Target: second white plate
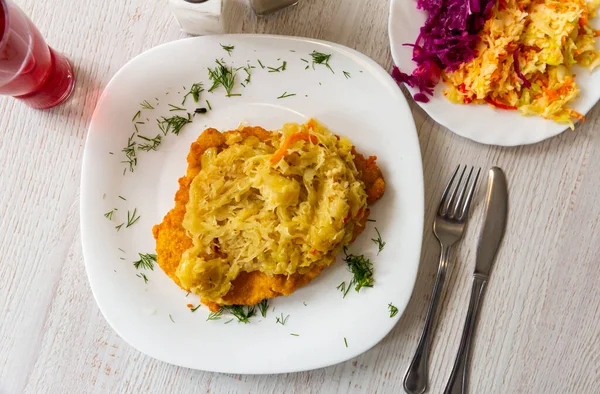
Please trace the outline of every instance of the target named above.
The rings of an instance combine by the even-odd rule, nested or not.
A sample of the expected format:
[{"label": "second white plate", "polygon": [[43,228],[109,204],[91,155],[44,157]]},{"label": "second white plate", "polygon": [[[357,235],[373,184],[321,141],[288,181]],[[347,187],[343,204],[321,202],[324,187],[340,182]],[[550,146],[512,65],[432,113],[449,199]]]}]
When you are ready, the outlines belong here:
[{"label": "second white plate", "polygon": [[[444,83],[439,83],[429,103],[418,103],[435,121],[459,135],[477,142],[490,145],[513,146],[535,143],[554,136],[567,129],[566,125],[532,116],[528,117],[522,116],[518,112],[495,109],[487,105],[461,105],[452,103],[443,96],[442,91]],[[392,0],[389,21],[389,32],[392,55],[395,63],[402,71],[410,74],[415,67],[412,57],[412,48],[404,45],[414,43],[426,18],[426,13],[416,8],[417,0]],[[577,82],[581,88],[581,93],[571,106],[577,111],[585,115],[600,98],[600,72],[591,73],[585,69],[576,67]],[[595,29],[600,28],[599,18],[594,18],[591,23]],[[414,95],[418,90],[407,87]]]}]

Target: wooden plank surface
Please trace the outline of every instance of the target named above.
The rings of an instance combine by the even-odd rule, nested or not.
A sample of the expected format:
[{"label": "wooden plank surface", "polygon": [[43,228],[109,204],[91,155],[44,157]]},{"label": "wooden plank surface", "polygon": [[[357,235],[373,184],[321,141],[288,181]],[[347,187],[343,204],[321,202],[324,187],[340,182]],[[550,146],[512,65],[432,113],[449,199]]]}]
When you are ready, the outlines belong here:
[{"label": "wooden plank surface", "polygon": [[[164,1],[120,0],[92,1],[46,1],[22,0],[17,2],[30,16],[50,44],[73,60],[78,82],[73,98],[64,106],[48,111],[34,111],[8,97],[0,97],[0,277],[0,394],[9,393],[335,393],[402,393],[402,378],[418,339],[437,266],[438,247],[429,227],[443,183],[458,162],[486,167],[499,164],[508,174],[511,196],[508,230],[485,299],[472,360],[471,393],[599,393],[600,381],[600,186],[600,108],[595,106],[584,125],[541,144],[514,148],[487,147],[462,139],[436,124],[411,102],[424,159],[426,212],[422,260],[413,297],[397,327],[377,347],[346,363],[310,372],[272,376],[246,376],[208,373],[171,366],[146,357],[122,341],[109,327],[94,302],[84,270],[79,233],[79,182],[82,154],[87,128],[98,96],[113,74],[132,57],[156,45],[183,37]],[[391,69],[387,32],[388,0],[301,0],[298,6],[264,18],[254,16],[244,0],[229,3],[231,15],[230,32],[267,33],[315,37],[347,45],[367,54],[387,69]],[[452,262],[431,360],[431,393],[440,393],[451,369],[466,312],[477,232],[483,207],[477,203],[469,230]]]}]

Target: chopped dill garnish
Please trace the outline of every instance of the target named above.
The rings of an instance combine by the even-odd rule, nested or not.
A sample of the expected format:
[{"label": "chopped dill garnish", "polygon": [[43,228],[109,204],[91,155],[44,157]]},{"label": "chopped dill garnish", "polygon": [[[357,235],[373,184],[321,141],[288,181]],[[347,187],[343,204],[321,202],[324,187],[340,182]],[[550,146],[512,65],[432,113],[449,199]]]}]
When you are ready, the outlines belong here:
[{"label": "chopped dill garnish", "polygon": [[222,86],[226,91],[226,97],[239,96],[242,94],[233,94],[231,93],[234,87],[236,74],[236,71],[226,66],[223,61],[215,60],[217,65],[214,69],[208,68],[209,79],[213,81],[211,88],[207,91],[212,92],[220,86]]},{"label": "chopped dill garnish", "polygon": [[325,65],[331,72],[335,74],[335,73],[329,64],[329,61],[331,57],[331,54],[326,54],[312,50],[314,51],[310,54],[312,58],[312,65],[314,70],[314,65],[317,64]]},{"label": "chopped dill garnish", "polygon": [[136,275],[138,277],[143,279],[146,284],[148,283],[148,279],[146,275],[144,273],[140,273]]},{"label": "chopped dill garnish", "polygon": [[367,222],[376,222],[376,220],[374,219],[368,219]]},{"label": "chopped dill garnish", "polygon": [[124,224],[125,223],[121,223],[120,225],[115,226],[116,230],[119,231]]},{"label": "chopped dill garnish", "polygon": [[220,320],[224,311],[222,307],[221,309],[218,310],[218,311],[210,313],[207,319],[207,321],[211,321]]},{"label": "chopped dill garnish", "polygon": [[390,318],[392,318],[398,314],[398,308],[396,307],[391,303],[390,304],[389,302],[388,307],[390,314]]},{"label": "chopped dill garnish", "polygon": [[224,324],[228,324],[232,322],[234,319],[233,318],[231,319],[224,323]]},{"label": "chopped dill garnish", "polygon": [[176,106],[172,104],[168,104],[170,108],[169,112],[178,111],[186,111],[186,109],[181,107]]},{"label": "chopped dill garnish", "polygon": [[305,68],[305,70],[309,69],[310,67],[308,64]]},{"label": "chopped dill garnish", "polygon": [[264,69],[265,67],[260,60],[261,59],[257,59],[257,61],[261,68]]},{"label": "chopped dill garnish", "polygon": [[277,99],[281,99],[289,97],[296,96],[296,94],[289,94],[286,92],[284,92],[281,96],[277,97]]},{"label": "chopped dill garnish", "polygon": [[169,317],[172,322],[175,323],[175,322],[172,317],[170,313],[169,316]]},{"label": "chopped dill garnish", "polygon": [[382,239],[379,230],[375,227],[378,237],[373,239],[371,239],[378,247],[378,251],[377,256],[383,250],[386,244],[386,242],[382,241]]},{"label": "chopped dill garnish", "polygon": [[124,253],[126,253],[123,249],[119,248],[117,249]]},{"label": "chopped dill garnish", "polygon": [[258,303],[257,306],[262,316],[266,318],[267,314],[267,311],[269,307],[268,303],[268,299],[265,299]]},{"label": "chopped dill garnish", "polygon": [[119,195],[118,197],[123,200],[125,201],[127,200],[123,197]]},{"label": "chopped dill garnish", "polygon": [[353,275],[352,279],[345,288],[344,296],[346,295],[350,288],[354,287],[358,293],[362,287],[372,287],[374,282],[373,273],[373,266],[371,261],[363,255],[358,255],[348,254],[346,246],[344,247],[345,261],[348,269]]},{"label": "chopped dill garnish", "polygon": [[132,119],[132,122],[136,121],[135,120],[141,116],[141,110],[138,110]]},{"label": "chopped dill garnish", "polygon": [[182,105],[184,105],[188,96],[191,95],[193,99],[196,104],[199,100],[200,94],[203,90],[204,91],[202,82],[197,82],[199,83],[194,83],[191,87],[189,91],[184,97],[182,103]]},{"label": "chopped dill garnish", "polygon": [[139,105],[144,109],[156,109],[146,100],[145,100]]},{"label": "chopped dill garnish", "polygon": [[300,60],[306,63],[309,63],[309,61],[303,58],[300,59]]},{"label": "chopped dill garnish", "polygon": [[221,44],[220,44],[223,49],[228,52],[229,56],[231,56],[231,52],[233,51],[235,47],[233,46],[229,46]]},{"label": "chopped dill garnish", "polygon": [[291,52],[297,52],[294,50],[288,50]]},{"label": "chopped dill garnish", "polygon": [[[134,140],[136,133],[134,133],[128,138],[128,142],[126,147],[121,150],[124,152],[127,159],[121,162],[128,164],[130,172],[134,172],[134,168],[137,164],[136,149],[136,143]],[[137,125],[135,125],[136,129],[137,131]]]},{"label": "chopped dill garnish", "polygon": [[227,312],[231,314],[239,320],[237,321],[245,324],[249,323],[249,319],[256,314],[256,306],[231,305],[226,306],[222,306],[221,309],[223,309]]},{"label": "chopped dill garnish", "polygon": [[149,151],[153,150],[156,151],[159,145],[160,145],[162,141],[162,137],[159,133],[157,136],[151,139],[147,137],[138,134],[138,138],[140,138],[148,142],[148,143],[139,145],[139,149],[143,151]]},{"label": "chopped dill garnish", "polygon": [[341,283],[337,288],[339,290],[343,293],[343,298],[345,298],[351,288],[352,284],[352,282],[350,282],[350,285],[346,286],[346,282],[345,281]]},{"label": "chopped dill garnish", "polygon": [[188,124],[192,122],[190,113],[189,112],[187,118],[177,115],[175,115],[169,118],[162,117],[163,120],[157,119],[158,126],[165,136],[170,132],[176,135],[178,135],[183,127]]},{"label": "chopped dill garnish", "polygon": [[286,324],[288,319],[289,319],[289,315],[288,315],[284,317],[283,313],[281,313],[281,317],[276,317],[276,324],[281,324],[283,327]]},{"label": "chopped dill garnish", "polygon": [[107,152],[111,155],[114,155],[114,153],[112,152]]},{"label": "chopped dill garnish", "polygon": [[196,310],[200,308],[201,304],[199,304],[194,308],[190,308],[191,312],[195,312]]},{"label": "chopped dill garnish", "polygon": [[136,218],[137,208],[135,208],[132,214],[128,209],[127,219],[127,223],[126,228],[130,227],[131,226],[136,222],[137,222],[140,217],[138,214]]},{"label": "chopped dill garnish", "polygon": [[105,217],[110,220],[112,220],[112,216],[113,216],[115,210],[117,210],[115,207],[114,209],[104,214],[104,218]]},{"label": "chopped dill garnish", "polygon": [[269,71],[267,72],[278,72],[285,71],[287,66],[287,62],[285,61],[283,61],[282,65],[276,68],[272,67],[267,67]]},{"label": "chopped dill garnish", "polygon": [[345,71],[343,71],[343,73],[346,78],[347,79],[351,78],[351,76],[349,72]]},{"label": "chopped dill garnish", "polygon": [[104,193],[102,198],[105,199],[106,197],[106,193]]},{"label": "chopped dill garnish", "polygon": [[348,343],[346,337],[344,337],[344,342],[347,349],[348,347]]},{"label": "chopped dill garnish", "polygon": [[303,305],[306,306],[307,306],[307,304],[304,300],[303,302]]},{"label": "chopped dill garnish", "polygon": [[125,258],[124,257],[120,257],[120,260],[125,260]]},{"label": "chopped dill garnish", "polygon": [[209,110],[212,110],[212,108],[210,103],[207,99],[206,102]]},{"label": "chopped dill garnish", "polygon": [[145,122],[138,121],[136,122],[134,123],[136,124],[145,124]]},{"label": "chopped dill garnish", "polygon": [[140,268],[153,270],[154,266],[154,262],[156,262],[157,256],[154,254],[146,254],[138,253],[140,260],[133,262],[133,264],[136,269],[140,269]]},{"label": "chopped dill garnish", "polygon": [[299,335],[300,334],[290,333],[291,336],[295,336],[298,337]]},{"label": "chopped dill garnish", "polygon": [[248,64],[247,66],[241,68],[247,75],[246,80],[245,78],[244,82],[246,85],[250,83],[251,81],[252,68],[256,68]]},{"label": "chopped dill garnish", "polygon": [[184,297],[188,297],[189,296],[191,292],[187,292],[186,296]]}]

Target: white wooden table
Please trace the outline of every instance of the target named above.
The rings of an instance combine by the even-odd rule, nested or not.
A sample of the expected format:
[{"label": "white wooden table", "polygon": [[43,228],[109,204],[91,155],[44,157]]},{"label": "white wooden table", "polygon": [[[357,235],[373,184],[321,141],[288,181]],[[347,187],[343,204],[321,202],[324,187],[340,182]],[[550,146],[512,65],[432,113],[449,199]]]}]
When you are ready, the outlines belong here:
[{"label": "white wooden table", "polygon": [[[437,266],[438,248],[430,229],[434,206],[449,173],[459,162],[487,167],[498,164],[507,171],[511,194],[509,227],[485,298],[472,361],[471,393],[600,393],[600,122],[600,106],[594,107],[583,126],[537,145],[506,149],[480,145],[456,136],[436,124],[412,103],[424,160],[426,211],[422,261],[412,299],[397,327],[377,347],[346,363],[310,372],[273,376],[248,376],[207,373],[171,366],[143,355],[127,345],[110,329],[94,302],[85,273],[79,235],[79,175],[86,131],[98,96],[113,74],[132,57],[158,44],[184,37],[167,8],[166,1],[122,0],[87,1],[79,0],[18,1],[51,44],[71,58],[78,78],[75,93],[67,105],[48,111],[35,111],[10,98],[0,97],[0,393],[171,393],[182,392],[215,393],[402,393],[402,379],[418,339]],[[388,0],[301,0],[299,6],[259,20],[242,0],[234,0],[231,32],[270,33],[315,37],[347,45],[371,56],[387,69],[391,69],[387,32]],[[476,240],[482,207],[478,204],[470,227],[451,268],[431,360],[431,393],[440,393],[452,367],[467,306]]]}]

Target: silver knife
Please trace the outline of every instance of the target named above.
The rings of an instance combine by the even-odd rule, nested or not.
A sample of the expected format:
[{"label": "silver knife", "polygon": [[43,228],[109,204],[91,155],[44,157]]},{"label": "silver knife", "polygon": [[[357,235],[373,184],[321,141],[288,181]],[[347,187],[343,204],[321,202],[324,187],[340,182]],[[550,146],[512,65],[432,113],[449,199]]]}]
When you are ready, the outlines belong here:
[{"label": "silver knife", "polygon": [[489,170],[488,184],[485,205],[484,220],[478,243],[476,259],[476,265],[473,277],[473,283],[469,306],[458,352],[452,372],[443,394],[465,394],[468,380],[468,362],[478,314],[485,286],[489,278],[491,269],[505,231],[508,211],[508,194],[506,177],[502,170],[496,166]]}]

